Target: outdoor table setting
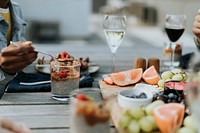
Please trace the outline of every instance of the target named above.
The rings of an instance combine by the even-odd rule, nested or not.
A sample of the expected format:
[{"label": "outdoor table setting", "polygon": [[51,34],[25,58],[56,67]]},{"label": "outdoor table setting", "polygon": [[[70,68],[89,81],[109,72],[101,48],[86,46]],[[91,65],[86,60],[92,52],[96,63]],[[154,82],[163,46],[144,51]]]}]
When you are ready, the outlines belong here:
[{"label": "outdoor table setting", "polygon": [[[176,52],[176,46],[175,42],[179,39],[183,32],[177,37],[172,39],[171,49],[170,54],[172,58],[168,60],[170,65],[165,66],[161,56],[164,51],[160,48],[152,47],[143,43],[132,49],[122,48],[117,51],[125,35],[126,20],[126,16],[111,16],[107,15],[102,26],[112,55],[112,63],[109,52],[105,52],[105,45],[99,46],[96,45],[92,46],[87,45],[88,47],[72,54],[68,51],[60,51],[53,55],[53,59],[47,60],[40,56],[37,61],[27,67],[24,71],[19,73],[9,84],[7,90],[1,99],[0,104],[1,107],[0,114],[14,121],[25,123],[33,133],[61,133],[65,132],[80,133],[106,133],[110,132],[115,133],[138,133],[149,132],[158,133],[160,132],[171,133],[180,128],[179,132],[186,131],[197,131],[197,127],[191,125],[195,124],[193,117],[191,117],[191,112],[188,112],[188,106],[186,103],[186,88],[192,88],[195,92],[193,84],[186,86],[188,78],[191,83],[196,83],[196,75],[190,79],[188,70],[183,69],[173,63],[178,60],[174,57]],[[92,63],[86,58],[82,58],[76,59],[74,55],[77,57],[82,57],[83,51],[87,54],[92,51]],[[195,100],[192,96],[196,96],[192,90],[187,97],[191,103]],[[71,44],[71,51],[75,51],[78,49]],[[166,28],[168,32],[173,32],[170,26]]]},{"label": "outdoor table setting", "polygon": [[[46,133],[52,132],[61,133],[66,132],[70,132],[71,125],[70,124],[70,118],[71,114],[70,112],[71,108],[70,102],[65,100],[61,101],[53,99],[51,94],[48,90],[47,92],[23,92],[19,93],[13,92],[15,93],[5,93],[1,99],[0,105],[1,107],[0,114],[7,117],[12,120],[25,123],[31,128],[32,132],[38,133],[43,132],[41,133],[48,132]],[[99,86],[101,90],[97,93],[102,95],[102,97],[95,98],[95,100],[99,100],[108,99],[112,96],[114,101],[113,108],[111,112],[111,119],[109,124],[109,128],[111,132],[118,132],[121,127],[119,127],[118,123],[120,119],[122,109],[117,103],[117,98],[116,96],[120,90],[126,89],[133,90],[132,88],[136,85],[137,86],[136,90],[140,89],[143,90],[144,88],[151,89],[155,89],[155,87],[151,88],[153,85],[146,86],[142,89],[139,83],[135,83],[131,85],[123,86],[111,84],[111,85],[107,84],[102,76],[109,73],[111,77],[113,76],[110,70],[104,70],[108,68],[105,61],[105,66],[100,65],[100,69],[97,73],[93,75],[94,81],[92,87],[86,88],[90,90],[96,89],[95,88],[99,90]],[[141,69],[139,68],[133,68],[133,66],[128,66],[134,71],[140,71],[138,74],[141,74]],[[32,64],[29,70],[35,70],[34,65],[36,64]],[[133,61],[131,58],[128,62]],[[155,71],[155,69],[151,69],[151,71]],[[154,132],[158,132],[158,129],[154,131]],[[37,70],[34,72],[38,74]],[[95,95],[90,94],[91,97]],[[90,93],[86,93],[87,96]],[[157,92],[159,90],[156,88]],[[84,90],[84,88],[79,88],[82,89]],[[148,85],[145,83],[144,81],[145,85]],[[162,79],[162,73],[161,76]],[[143,91],[146,92],[146,90]]]}]

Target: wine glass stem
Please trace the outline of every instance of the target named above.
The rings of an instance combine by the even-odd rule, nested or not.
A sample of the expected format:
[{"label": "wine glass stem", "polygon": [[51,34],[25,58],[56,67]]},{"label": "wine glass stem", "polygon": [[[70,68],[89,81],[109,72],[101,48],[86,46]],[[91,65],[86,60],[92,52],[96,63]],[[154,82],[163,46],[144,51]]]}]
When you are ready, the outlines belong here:
[{"label": "wine glass stem", "polygon": [[176,44],[172,42],[171,44],[170,44],[172,49],[171,60],[171,64],[170,68],[171,70],[174,69],[174,62],[175,50]]},{"label": "wine glass stem", "polygon": [[112,53],[112,72],[115,72],[115,53]]}]

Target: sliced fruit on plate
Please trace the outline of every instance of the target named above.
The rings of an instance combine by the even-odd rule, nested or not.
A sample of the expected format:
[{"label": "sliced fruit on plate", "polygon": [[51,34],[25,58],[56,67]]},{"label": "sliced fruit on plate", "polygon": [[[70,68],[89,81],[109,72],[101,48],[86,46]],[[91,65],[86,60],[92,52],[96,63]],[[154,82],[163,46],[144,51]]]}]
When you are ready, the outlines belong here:
[{"label": "sliced fruit on plate", "polygon": [[143,80],[147,83],[152,85],[156,85],[160,79],[160,77],[154,66],[152,66],[150,67],[144,71],[143,75],[142,76]]},{"label": "sliced fruit on plate", "polygon": [[142,72],[143,74],[142,68],[137,68],[139,69],[134,69],[120,72],[116,73],[114,73],[110,74],[111,79],[114,83],[115,84],[119,86],[124,86],[134,84],[140,81],[142,77]]},{"label": "sliced fruit on plate", "polygon": [[162,133],[174,133],[181,125],[183,120],[185,107],[183,104],[175,103],[167,103],[169,104],[165,104],[155,108],[153,112],[156,123],[158,127]]},{"label": "sliced fruit on plate", "polygon": [[103,81],[108,84],[111,85],[113,84],[113,82],[110,76],[107,76],[103,78]]}]

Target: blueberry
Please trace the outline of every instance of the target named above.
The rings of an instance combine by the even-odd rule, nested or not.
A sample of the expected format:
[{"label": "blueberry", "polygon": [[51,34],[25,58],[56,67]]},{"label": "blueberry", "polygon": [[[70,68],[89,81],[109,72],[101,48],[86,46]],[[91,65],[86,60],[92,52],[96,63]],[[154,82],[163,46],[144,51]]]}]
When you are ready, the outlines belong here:
[{"label": "blueberry", "polygon": [[131,96],[127,96],[125,97],[131,98]]},{"label": "blueberry", "polygon": [[165,102],[166,103],[167,103],[168,97],[167,95],[161,95],[163,96],[159,96],[158,95],[157,100],[161,100]]},{"label": "blueberry", "polygon": [[136,95],[136,98],[140,98],[140,95]]},{"label": "blueberry", "polygon": [[136,96],[134,95],[132,95],[131,98],[136,98]]},{"label": "blueberry", "polygon": [[143,94],[147,95],[143,92],[141,92],[140,95],[145,95]]},{"label": "blueberry", "polygon": [[143,91],[141,94],[140,92],[139,98],[147,98],[147,96]]},{"label": "blueberry", "polygon": [[160,96],[164,95],[164,93],[165,92],[161,91],[159,92],[158,93],[159,97]]},{"label": "blueberry", "polygon": [[178,96],[176,95],[174,95],[174,100],[178,101],[176,100],[178,100]]},{"label": "blueberry", "polygon": [[172,100],[174,100],[175,97],[173,93],[169,93],[171,94],[168,94],[168,98]]}]

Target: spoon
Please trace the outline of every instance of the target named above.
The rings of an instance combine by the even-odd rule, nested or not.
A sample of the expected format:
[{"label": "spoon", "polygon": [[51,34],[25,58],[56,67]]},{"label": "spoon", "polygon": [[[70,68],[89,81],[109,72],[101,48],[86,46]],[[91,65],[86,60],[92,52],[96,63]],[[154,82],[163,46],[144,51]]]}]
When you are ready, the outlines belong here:
[{"label": "spoon", "polygon": [[[51,60],[54,60],[54,56],[44,51],[36,50],[34,51],[40,53],[47,55],[51,57]],[[10,41],[10,44],[14,44],[12,45],[19,47],[20,45],[14,42]]]}]

